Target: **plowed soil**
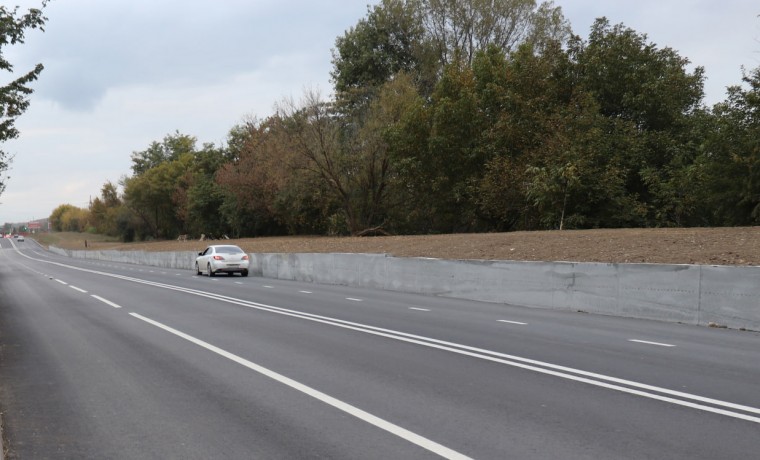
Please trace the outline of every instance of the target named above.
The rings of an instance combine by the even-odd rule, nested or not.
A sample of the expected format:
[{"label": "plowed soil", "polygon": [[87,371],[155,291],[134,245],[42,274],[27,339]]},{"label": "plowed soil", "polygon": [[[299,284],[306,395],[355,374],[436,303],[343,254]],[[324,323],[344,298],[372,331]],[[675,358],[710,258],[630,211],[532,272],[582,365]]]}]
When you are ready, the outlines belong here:
[{"label": "plowed soil", "polygon": [[[760,227],[720,228],[606,229],[469,234],[363,237],[272,237],[220,240],[161,241],[129,244],[88,242],[88,249],[144,250],[149,251],[200,251],[208,244],[234,243],[250,253],[382,253],[399,257],[430,257],[434,258],[530,261],[559,261],[621,263],[649,263],[727,265],[760,265]],[[80,240],[74,239],[59,245],[73,249],[84,249],[85,233]]]}]

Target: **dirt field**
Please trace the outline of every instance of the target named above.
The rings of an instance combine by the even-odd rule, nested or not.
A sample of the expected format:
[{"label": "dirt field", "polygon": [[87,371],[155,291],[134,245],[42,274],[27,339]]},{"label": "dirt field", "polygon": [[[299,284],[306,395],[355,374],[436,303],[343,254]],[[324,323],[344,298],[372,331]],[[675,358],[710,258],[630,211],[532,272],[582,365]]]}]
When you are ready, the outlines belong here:
[{"label": "dirt field", "polygon": [[383,253],[400,257],[427,257],[453,259],[517,260],[528,261],[565,261],[619,263],[663,263],[719,265],[760,265],[760,227],[740,227],[736,228],[643,229],[615,229],[475,234],[368,237],[273,237],[217,241],[169,241],[125,244],[93,241],[93,235],[79,234],[58,241],[58,246],[74,249],[84,249],[84,240],[89,238],[88,249],[104,249],[166,251],[201,251],[206,245],[227,242],[238,245],[248,252],[349,253]]}]

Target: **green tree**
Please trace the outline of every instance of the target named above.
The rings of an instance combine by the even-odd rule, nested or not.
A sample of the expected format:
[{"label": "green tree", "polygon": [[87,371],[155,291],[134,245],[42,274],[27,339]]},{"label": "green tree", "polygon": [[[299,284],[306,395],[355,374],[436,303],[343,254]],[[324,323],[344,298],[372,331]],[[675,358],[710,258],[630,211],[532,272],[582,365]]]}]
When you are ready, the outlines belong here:
[{"label": "green tree", "polygon": [[609,120],[610,136],[629,139],[628,148],[618,150],[616,162],[625,169],[627,192],[636,200],[628,225],[673,225],[680,218],[661,209],[686,209],[674,200],[681,199],[671,186],[678,180],[672,176],[687,177],[679,174],[683,167],[694,159],[696,152],[688,141],[692,116],[700,109],[703,96],[704,70],[697,66],[692,72],[686,71],[689,61],[670,48],[660,48],[647,41],[647,37],[621,24],[613,26],[603,17],[593,24],[587,43],[575,38],[570,44],[571,53],[578,64],[578,70],[583,86],[593,94],[602,114]]},{"label": "green tree", "polygon": [[117,222],[118,216],[122,211],[123,204],[118,192],[117,185],[108,180],[102,187],[100,196],[93,199],[89,207],[90,215],[90,223],[98,233],[113,236],[119,236],[120,234]]},{"label": "green tree", "polygon": [[358,99],[371,95],[373,91],[400,72],[422,76],[431,72],[430,65],[425,47],[424,34],[421,17],[421,3],[416,0],[383,0],[380,4],[368,9],[367,17],[362,19],[342,36],[337,38],[333,52],[333,69],[331,73],[336,90],[341,98]]},{"label": "green tree", "polygon": [[224,163],[227,156],[225,151],[210,144],[205,144],[201,150],[193,153],[193,164],[179,184],[174,196],[174,200],[177,207],[177,215],[184,224],[183,231],[196,235],[204,233],[219,236],[230,232],[230,226],[224,223],[220,209],[223,203],[223,192],[215,180],[215,176]]},{"label": "green tree", "polygon": [[[38,78],[43,69],[43,64],[37,64],[35,68],[16,78],[7,84],[0,86],[0,143],[17,138],[19,133],[15,126],[16,119],[25,112],[29,105],[29,97],[33,91],[29,85]],[[39,29],[44,30],[43,27],[47,19],[42,15],[42,9],[47,5],[47,0],[43,0],[41,9],[29,9],[27,13],[19,15],[18,8],[9,9],[5,6],[0,6],[0,70],[6,71],[10,73],[14,72],[14,67],[4,56],[3,50],[9,46],[24,44],[26,30]],[[0,149],[0,195],[4,192],[6,185],[4,174],[8,169],[13,157],[6,152]]]},{"label": "green tree", "polygon": [[609,212],[618,206],[624,193],[618,168],[609,154],[613,149],[604,133],[606,124],[592,96],[583,87],[578,79],[575,64],[559,42],[546,44],[538,50],[526,43],[507,59],[495,48],[479,55],[474,63],[481,112],[487,114],[488,121],[479,148],[485,151],[486,173],[478,185],[478,202],[483,212],[492,218],[498,229],[523,229],[597,226],[610,220]]},{"label": "green tree", "polygon": [[125,179],[124,184],[124,202],[139,218],[143,226],[135,232],[138,238],[171,238],[182,232],[183,223],[177,213],[177,191],[181,190],[180,182],[192,167],[193,156],[189,152],[171,161],[165,161],[141,174]]},{"label": "green tree", "polygon": [[165,136],[162,142],[152,142],[146,150],[133,152],[131,156],[132,162],[132,171],[134,175],[140,175],[157,166],[166,162],[178,159],[181,155],[195,152],[195,146],[197,139],[192,136],[181,134],[177,130],[174,134]]},{"label": "green tree", "polygon": [[743,85],[729,86],[727,100],[714,106],[715,127],[710,133],[696,164],[697,175],[702,181],[703,200],[706,205],[705,217],[711,225],[760,225],[760,66],[744,75],[742,79]]}]

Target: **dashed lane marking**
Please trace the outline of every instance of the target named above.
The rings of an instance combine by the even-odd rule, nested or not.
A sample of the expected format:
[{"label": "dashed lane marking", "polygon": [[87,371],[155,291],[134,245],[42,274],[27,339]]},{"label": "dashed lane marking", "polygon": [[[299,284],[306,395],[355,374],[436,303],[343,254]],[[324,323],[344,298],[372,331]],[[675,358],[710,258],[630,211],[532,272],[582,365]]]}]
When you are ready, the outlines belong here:
[{"label": "dashed lane marking", "polygon": [[675,347],[675,345],[671,344],[662,343],[649,341],[634,339],[629,339],[630,342],[634,342],[639,343],[652,345],[664,347]]}]

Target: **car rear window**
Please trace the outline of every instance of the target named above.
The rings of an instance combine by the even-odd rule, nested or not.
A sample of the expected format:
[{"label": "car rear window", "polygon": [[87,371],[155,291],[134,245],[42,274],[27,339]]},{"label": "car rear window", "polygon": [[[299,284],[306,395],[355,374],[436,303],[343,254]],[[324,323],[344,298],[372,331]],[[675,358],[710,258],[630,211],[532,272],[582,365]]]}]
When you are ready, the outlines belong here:
[{"label": "car rear window", "polygon": [[234,246],[221,246],[223,247],[218,247],[216,250],[217,253],[223,253],[230,254],[243,253],[242,249],[239,248]]}]

